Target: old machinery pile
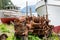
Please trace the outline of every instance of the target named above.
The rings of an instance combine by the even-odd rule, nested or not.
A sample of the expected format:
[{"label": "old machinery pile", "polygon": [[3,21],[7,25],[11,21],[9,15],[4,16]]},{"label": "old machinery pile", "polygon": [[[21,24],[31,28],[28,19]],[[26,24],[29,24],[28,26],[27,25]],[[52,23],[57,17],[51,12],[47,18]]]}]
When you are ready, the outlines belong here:
[{"label": "old machinery pile", "polygon": [[[35,35],[41,36],[45,37],[44,36],[48,37],[52,32],[52,30],[54,26],[49,24],[50,20],[48,19],[48,15],[43,16],[45,15],[41,16],[39,16],[37,17],[33,16],[29,17],[30,16],[23,18],[22,16],[19,20],[19,18],[16,18],[14,21],[15,34],[16,35],[24,36],[22,35],[27,36],[28,36],[29,31],[30,32]],[[21,19],[22,18],[24,19]]]}]

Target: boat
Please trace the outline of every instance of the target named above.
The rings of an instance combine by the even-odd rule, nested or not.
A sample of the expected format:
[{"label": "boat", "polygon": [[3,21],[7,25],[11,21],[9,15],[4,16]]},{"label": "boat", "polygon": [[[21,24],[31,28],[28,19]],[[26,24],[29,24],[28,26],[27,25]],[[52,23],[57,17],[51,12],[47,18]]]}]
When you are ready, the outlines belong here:
[{"label": "boat", "polygon": [[0,18],[5,18],[9,17],[7,18],[12,17],[18,17],[22,15],[22,12],[20,11],[20,7],[15,6],[11,1],[12,0],[5,0],[7,1],[1,0],[1,2],[0,6],[1,4],[0,9]]},{"label": "boat", "polygon": [[[36,8],[35,8],[37,12],[40,16],[45,15],[46,15],[46,9],[47,11],[49,16],[48,16],[51,21],[50,25],[51,24],[52,24],[56,26],[60,25],[60,1],[56,0],[47,0],[46,5],[45,4],[44,0],[40,0],[40,1],[36,3]],[[46,8],[47,5],[47,10]]]}]

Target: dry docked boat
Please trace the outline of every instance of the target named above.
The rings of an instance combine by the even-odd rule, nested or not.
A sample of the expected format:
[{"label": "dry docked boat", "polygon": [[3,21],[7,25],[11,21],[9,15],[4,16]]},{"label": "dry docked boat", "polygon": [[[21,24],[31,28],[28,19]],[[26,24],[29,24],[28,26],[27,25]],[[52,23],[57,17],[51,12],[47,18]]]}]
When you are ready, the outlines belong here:
[{"label": "dry docked boat", "polygon": [[44,0],[41,1],[37,2],[36,6],[36,10],[37,12],[40,16],[46,14],[46,7],[47,4],[47,10],[49,17],[50,21],[51,19],[51,24],[52,24],[56,26],[60,25],[60,1],[58,0],[47,0],[46,4],[45,6],[45,4]]}]

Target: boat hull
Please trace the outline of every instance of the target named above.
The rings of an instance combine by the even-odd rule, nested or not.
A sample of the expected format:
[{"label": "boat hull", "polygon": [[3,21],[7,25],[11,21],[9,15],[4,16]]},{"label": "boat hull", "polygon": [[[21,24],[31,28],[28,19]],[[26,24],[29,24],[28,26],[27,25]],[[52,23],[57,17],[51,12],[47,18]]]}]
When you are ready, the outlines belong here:
[{"label": "boat hull", "polygon": [[[60,4],[57,4],[60,2],[56,1],[58,2],[54,1],[49,2],[48,0],[47,4],[47,8],[48,14],[50,16],[48,16],[51,21],[52,22],[49,24],[57,25],[55,26],[60,25]],[[44,15],[46,15],[46,7],[43,1],[39,1],[41,2],[37,3],[36,8],[37,13],[41,16]]]}]

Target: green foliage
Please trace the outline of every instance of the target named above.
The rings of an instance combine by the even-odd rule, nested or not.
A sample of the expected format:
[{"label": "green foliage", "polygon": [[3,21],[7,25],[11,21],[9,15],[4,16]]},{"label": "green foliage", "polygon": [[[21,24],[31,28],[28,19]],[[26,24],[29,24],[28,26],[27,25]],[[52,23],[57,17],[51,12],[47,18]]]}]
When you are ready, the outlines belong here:
[{"label": "green foliage", "polygon": [[13,5],[11,1],[12,0],[0,0],[0,9],[4,9],[5,6],[9,5],[9,3],[10,1],[12,5]]},{"label": "green foliage", "polygon": [[9,32],[9,31],[5,24],[1,24],[0,27],[0,32],[4,33],[5,32]]},{"label": "green foliage", "polygon": [[[0,33],[3,34],[4,34],[4,33],[8,35],[8,36],[7,40],[13,40],[14,38],[14,32],[11,32],[11,28],[9,29],[8,29],[6,24],[0,24]],[[14,30],[13,26],[12,27]]]},{"label": "green foliage", "polygon": [[28,38],[30,40],[42,40],[37,36],[33,35],[29,35]]},{"label": "green foliage", "polygon": [[[14,36],[14,32],[11,32],[12,30],[14,31],[13,29],[14,29],[14,26],[13,25],[7,25],[10,26],[11,28],[8,28],[6,24],[0,24],[0,33],[4,34],[3,33],[6,33],[8,36],[7,40],[20,40],[21,39],[15,38],[15,36]],[[44,40],[39,38],[37,35],[34,35],[32,33],[29,33],[28,38],[29,40]],[[59,37],[57,35],[53,34],[51,36],[49,36],[48,40],[59,40]],[[32,35],[31,34],[32,34]]]},{"label": "green foliage", "polygon": [[59,40],[59,37],[56,35],[52,34],[51,39],[54,40]]}]

